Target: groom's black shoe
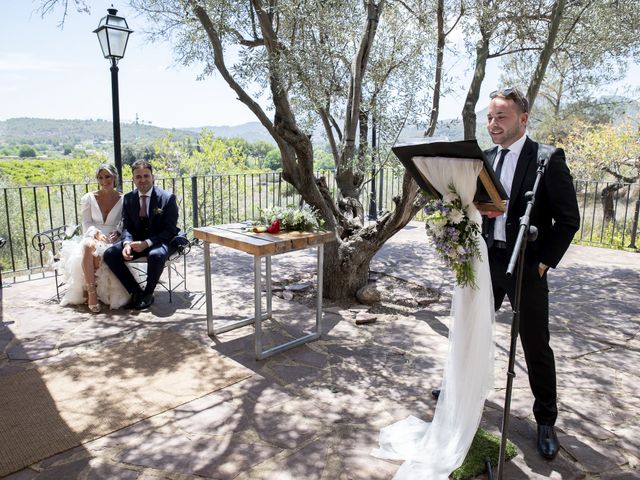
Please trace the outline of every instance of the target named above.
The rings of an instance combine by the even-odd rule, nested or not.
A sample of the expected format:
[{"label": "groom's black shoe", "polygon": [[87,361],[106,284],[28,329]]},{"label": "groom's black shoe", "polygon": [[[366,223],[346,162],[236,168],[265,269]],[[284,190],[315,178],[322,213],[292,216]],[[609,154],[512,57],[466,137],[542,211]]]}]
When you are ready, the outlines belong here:
[{"label": "groom's black shoe", "polygon": [[142,293],[132,293],[129,302],[124,305],[123,308],[131,309],[135,308],[135,306],[139,301],[142,295]]},{"label": "groom's black shoe", "polygon": [[435,389],[431,391],[431,394],[434,399],[438,400],[438,399],[440,395],[441,390],[439,389]]},{"label": "groom's black shoe", "polygon": [[139,297],[137,302],[134,304],[133,308],[137,310],[142,310],[147,308],[151,306],[154,302],[154,297],[152,293],[148,294],[143,294]]},{"label": "groom's black shoe", "polygon": [[537,448],[542,457],[550,460],[556,457],[559,450],[559,442],[555,432],[554,426],[544,425],[538,425]]}]

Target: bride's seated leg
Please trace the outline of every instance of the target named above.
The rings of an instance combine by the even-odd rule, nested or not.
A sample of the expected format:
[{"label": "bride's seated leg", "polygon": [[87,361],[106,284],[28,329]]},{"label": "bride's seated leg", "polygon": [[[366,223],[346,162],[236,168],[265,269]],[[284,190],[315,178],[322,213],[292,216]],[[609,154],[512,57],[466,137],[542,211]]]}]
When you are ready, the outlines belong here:
[{"label": "bride's seated leg", "polygon": [[100,305],[98,301],[95,282],[96,258],[94,255],[95,251],[95,241],[89,241],[84,244],[83,257],[83,261],[82,263],[87,293],[87,303],[90,310],[95,313],[100,312]]}]

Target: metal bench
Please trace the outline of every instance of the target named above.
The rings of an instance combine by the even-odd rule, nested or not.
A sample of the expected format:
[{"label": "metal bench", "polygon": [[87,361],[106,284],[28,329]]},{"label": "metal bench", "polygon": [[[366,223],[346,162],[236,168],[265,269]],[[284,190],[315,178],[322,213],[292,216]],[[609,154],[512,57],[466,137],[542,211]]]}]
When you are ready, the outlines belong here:
[{"label": "metal bench", "polygon": [[[60,290],[64,285],[63,275],[59,272],[60,252],[62,241],[67,240],[80,233],[80,226],[70,225],[65,225],[36,233],[32,238],[32,247],[39,252],[44,253],[47,249],[51,250],[53,261],[52,266],[55,278],[57,300],[60,301]],[[158,285],[165,289],[169,294],[169,299],[171,303],[173,291],[182,286],[186,291],[186,258],[195,240],[189,239],[186,234],[176,236],[172,241],[177,251],[170,256],[165,265],[167,272],[168,279],[166,283],[161,279]],[[131,269],[135,271],[140,283],[144,284],[146,277],[146,257],[142,257],[127,263]],[[177,282],[172,278],[177,276]]]},{"label": "metal bench", "polygon": [[53,269],[55,277],[56,291],[57,300],[60,301],[60,289],[65,283],[58,278],[63,278],[59,273],[58,269],[60,260],[59,251],[61,247],[62,241],[69,239],[80,233],[80,225],[64,225],[55,228],[36,233],[32,238],[32,246],[37,252],[44,253],[49,248],[51,249],[53,261]]},{"label": "metal bench", "polygon": [[[169,302],[172,303],[172,292],[182,286],[185,291],[187,290],[186,279],[187,281],[187,257],[195,240],[189,238],[185,234],[176,236],[170,243],[176,248],[175,253],[171,254],[165,263],[165,268],[167,272],[167,280],[166,284],[161,278],[158,285],[169,293]],[[131,271],[132,269],[142,289],[146,279],[146,265],[147,257],[140,257],[126,263]]]}]

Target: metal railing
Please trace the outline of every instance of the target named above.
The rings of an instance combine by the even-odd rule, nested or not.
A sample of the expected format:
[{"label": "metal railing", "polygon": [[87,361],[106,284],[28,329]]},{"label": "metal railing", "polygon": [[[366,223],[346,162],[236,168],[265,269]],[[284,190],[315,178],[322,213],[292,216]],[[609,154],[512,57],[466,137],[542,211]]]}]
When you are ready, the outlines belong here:
[{"label": "metal railing", "polygon": [[[0,252],[0,273],[4,278],[39,274],[43,275],[49,261],[49,252],[38,252],[31,247],[31,238],[38,232],[63,225],[81,223],[79,204],[81,196],[88,191],[97,189],[97,184],[66,184],[0,188],[0,236],[7,240]],[[191,227],[256,219],[263,207],[300,205],[301,197],[290,184],[283,180],[281,172],[244,173],[158,179],[156,183],[163,188],[174,192],[178,196],[180,212],[180,227],[185,230]],[[575,182],[581,213],[581,228],[573,241],[605,247],[638,249],[638,214],[640,207],[640,183],[628,184],[579,180]],[[371,193],[371,181],[364,183],[361,197],[366,217],[370,219],[381,212],[393,208],[393,197],[400,193],[403,169],[386,169],[375,176],[375,195]],[[317,176],[324,176],[334,197],[337,191],[334,171],[316,171]],[[132,190],[132,182],[124,184],[124,192]],[[420,212],[415,219],[423,220]]]}]

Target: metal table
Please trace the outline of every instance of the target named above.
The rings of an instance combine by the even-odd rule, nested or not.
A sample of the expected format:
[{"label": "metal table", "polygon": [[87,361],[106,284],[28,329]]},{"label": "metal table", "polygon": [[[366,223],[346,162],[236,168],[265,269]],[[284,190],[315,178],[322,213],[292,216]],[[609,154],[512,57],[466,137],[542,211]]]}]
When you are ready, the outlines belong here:
[{"label": "metal table", "polygon": [[[324,244],[335,240],[335,234],[331,232],[282,232],[277,234],[257,233],[243,229],[244,224],[236,223],[197,228],[193,230],[194,237],[204,241],[205,285],[206,295],[207,330],[210,337],[215,338],[218,334],[253,324],[255,328],[254,338],[256,359],[260,360],[277,353],[319,338],[322,330],[322,308],[323,258]],[[272,318],[272,301],[271,256],[313,247],[317,247],[317,294],[315,331],[306,335],[273,347],[263,351],[262,340],[262,321]],[[215,329],[213,323],[213,317],[210,244],[215,244],[235,249],[254,256],[254,317],[246,318]],[[266,296],[266,312],[262,312],[262,258],[265,258]]]}]

